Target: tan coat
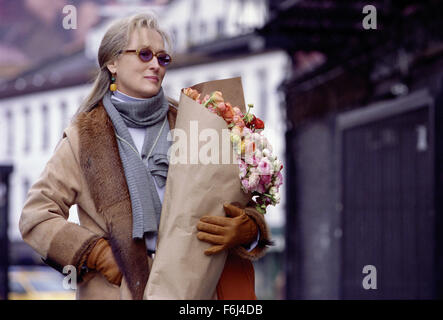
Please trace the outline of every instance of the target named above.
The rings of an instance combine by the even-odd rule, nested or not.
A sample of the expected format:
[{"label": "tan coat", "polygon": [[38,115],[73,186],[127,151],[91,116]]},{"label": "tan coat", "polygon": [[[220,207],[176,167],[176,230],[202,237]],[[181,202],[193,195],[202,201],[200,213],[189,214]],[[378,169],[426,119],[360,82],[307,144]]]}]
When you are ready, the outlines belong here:
[{"label": "tan coat", "polygon": [[[77,268],[78,276],[77,299],[119,299],[123,298],[142,299],[152,261],[148,256],[144,240],[132,240],[132,220],[131,203],[112,123],[101,103],[90,112],[80,114],[70,126],[65,129],[62,138],[39,178],[30,189],[21,216],[19,226],[23,239],[42,256],[45,262],[61,272],[66,265],[72,265]],[[264,255],[270,235],[262,215],[250,207],[246,211],[259,225],[261,233],[259,245],[249,253],[242,247],[236,248],[229,253],[225,266],[217,287],[217,295],[219,299],[255,299],[254,284],[254,271],[251,261]],[[89,252],[101,236],[108,239],[111,245],[114,256],[124,277],[121,288],[111,284],[99,273],[89,270],[85,271],[81,268]],[[80,225],[68,222],[69,208],[77,203]],[[168,114],[168,119],[171,129],[175,127],[176,107],[171,103]]]}]

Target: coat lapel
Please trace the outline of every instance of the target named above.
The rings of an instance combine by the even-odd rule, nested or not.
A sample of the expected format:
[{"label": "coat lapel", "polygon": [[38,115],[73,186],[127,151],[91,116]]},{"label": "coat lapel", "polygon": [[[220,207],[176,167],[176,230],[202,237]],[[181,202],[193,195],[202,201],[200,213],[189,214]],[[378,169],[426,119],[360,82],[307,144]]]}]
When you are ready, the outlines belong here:
[{"label": "coat lapel", "polygon": [[[102,103],[89,112],[80,114],[76,119],[79,135],[79,161],[87,182],[90,193],[98,213],[104,216],[107,226],[107,237],[112,249],[115,258],[128,284],[129,289],[134,299],[142,299],[144,291],[149,275],[149,267],[146,246],[144,240],[133,240],[132,235],[132,213],[130,197],[119,152],[114,130],[112,123]],[[177,112],[176,108],[170,106],[167,116],[170,128],[174,129]]]}]

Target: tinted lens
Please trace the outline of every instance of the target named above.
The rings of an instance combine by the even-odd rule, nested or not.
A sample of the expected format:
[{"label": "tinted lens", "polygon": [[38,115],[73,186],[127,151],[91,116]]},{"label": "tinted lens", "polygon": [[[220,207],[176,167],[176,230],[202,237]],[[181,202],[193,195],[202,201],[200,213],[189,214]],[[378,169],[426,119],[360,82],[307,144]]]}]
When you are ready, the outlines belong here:
[{"label": "tinted lens", "polygon": [[141,49],[139,53],[139,56],[141,60],[146,62],[150,61],[153,57],[153,54],[151,50],[147,49]]},{"label": "tinted lens", "polygon": [[163,66],[167,66],[171,61],[171,57],[167,54],[165,53],[161,53],[157,55],[157,57],[159,64]]}]

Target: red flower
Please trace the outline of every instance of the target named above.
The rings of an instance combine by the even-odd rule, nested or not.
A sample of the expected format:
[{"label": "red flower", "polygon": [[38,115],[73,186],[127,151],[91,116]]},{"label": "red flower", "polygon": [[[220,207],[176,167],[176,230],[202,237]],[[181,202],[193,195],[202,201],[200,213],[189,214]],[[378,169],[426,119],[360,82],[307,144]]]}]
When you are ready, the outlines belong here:
[{"label": "red flower", "polygon": [[256,116],[254,123],[255,128],[258,129],[264,129],[264,122],[260,119],[257,117]]}]

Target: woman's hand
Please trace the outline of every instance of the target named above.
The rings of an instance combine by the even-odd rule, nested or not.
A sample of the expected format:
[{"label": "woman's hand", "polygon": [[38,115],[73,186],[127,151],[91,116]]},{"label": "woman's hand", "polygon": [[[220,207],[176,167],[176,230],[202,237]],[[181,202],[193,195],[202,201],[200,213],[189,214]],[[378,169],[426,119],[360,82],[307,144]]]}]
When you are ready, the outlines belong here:
[{"label": "woman's hand", "polygon": [[248,216],[242,208],[236,205],[236,203],[226,204],[223,206],[227,217],[211,216],[203,216],[197,224],[197,228],[200,232],[196,233],[199,240],[213,244],[215,245],[205,251],[206,256],[218,253],[226,249],[230,249],[239,245],[246,245],[257,239],[258,229],[256,223]]},{"label": "woman's hand", "polygon": [[111,283],[115,285],[120,286],[122,279],[122,275],[112,253],[112,250],[109,244],[105,239],[101,238],[102,239],[98,240],[94,247],[88,256],[86,264],[89,269],[94,269],[98,271]]}]

